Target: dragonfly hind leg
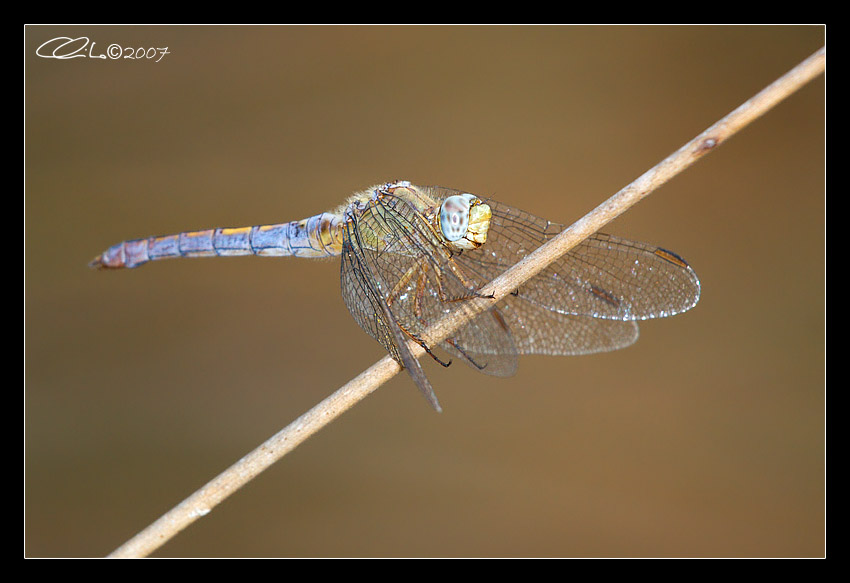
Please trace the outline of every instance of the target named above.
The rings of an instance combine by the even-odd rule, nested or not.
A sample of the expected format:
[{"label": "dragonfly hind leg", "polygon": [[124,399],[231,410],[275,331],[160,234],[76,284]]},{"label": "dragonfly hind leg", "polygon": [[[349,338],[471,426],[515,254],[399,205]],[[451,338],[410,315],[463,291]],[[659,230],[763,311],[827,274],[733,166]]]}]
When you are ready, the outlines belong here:
[{"label": "dragonfly hind leg", "polygon": [[456,350],[468,362],[480,371],[483,371],[487,366],[486,364],[482,365],[476,362],[457,342],[454,338],[447,338],[444,342],[449,345]]},{"label": "dragonfly hind leg", "polygon": [[449,367],[452,363],[452,361],[445,362],[434,354],[433,352],[422,339],[409,331],[403,326],[399,325],[399,327],[403,333],[421,347],[431,358],[444,367]]}]

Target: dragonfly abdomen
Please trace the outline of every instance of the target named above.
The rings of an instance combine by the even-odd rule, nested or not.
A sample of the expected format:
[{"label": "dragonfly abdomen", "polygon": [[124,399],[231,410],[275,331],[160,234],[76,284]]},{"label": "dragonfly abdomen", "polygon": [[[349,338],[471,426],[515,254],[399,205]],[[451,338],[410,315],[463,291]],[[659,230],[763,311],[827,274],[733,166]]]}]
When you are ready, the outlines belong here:
[{"label": "dragonfly abdomen", "polygon": [[315,258],[341,255],[343,219],[337,214],[323,213],[304,220],[278,224],[235,228],[218,228],[121,242],[109,248],[91,262],[90,266],[104,269],[133,268],[153,260],[180,257],[205,257],[251,255],[278,257],[289,256]]}]

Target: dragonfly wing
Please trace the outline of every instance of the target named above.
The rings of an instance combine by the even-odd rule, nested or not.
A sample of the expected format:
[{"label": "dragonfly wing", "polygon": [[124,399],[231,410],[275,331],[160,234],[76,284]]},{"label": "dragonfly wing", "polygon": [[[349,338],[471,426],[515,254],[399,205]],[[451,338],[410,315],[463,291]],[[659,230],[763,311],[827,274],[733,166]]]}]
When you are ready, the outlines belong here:
[{"label": "dragonfly wing", "polygon": [[[558,313],[618,320],[639,320],[668,316],[688,310],[697,303],[700,292],[700,283],[695,273],[683,259],[674,253],[661,248],[596,232],[518,289],[516,294],[528,302]],[[561,232],[562,226],[494,201],[488,201],[494,214],[486,244],[461,259],[466,269],[477,273],[482,285]]]},{"label": "dragonfly wing", "polygon": [[380,286],[375,279],[369,266],[369,257],[360,246],[352,244],[351,240],[346,240],[343,245],[341,268],[341,280],[342,294],[347,307],[357,323],[383,346],[393,358],[405,368],[430,404],[438,412],[442,410],[432,386],[416,358],[414,358],[408,347],[409,338],[405,335],[380,292]]},{"label": "dragonfly wing", "polygon": [[[522,354],[578,355],[618,349],[632,344],[638,337],[637,320],[673,315],[693,307],[699,299],[700,285],[697,276],[687,263],[676,254],[658,247],[596,233],[532,278],[499,304],[500,311],[512,331],[517,351]],[[481,287],[564,230],[562,226],[495,201],[488,201],[493,214],[486,243],[481,247],[458,257],[457,262]]]},{"label": "dragonfly wing", "polygon": [[500,311],[507,324],[511,327],[518,352],[522,354],[555,355],[579,355],[610,351],[626,347],[637,341],[639,333],[638,326],[634,321],[627,321],[604,319],[559,313],[529,302],[521,297],[511,295],[499,304]]}]

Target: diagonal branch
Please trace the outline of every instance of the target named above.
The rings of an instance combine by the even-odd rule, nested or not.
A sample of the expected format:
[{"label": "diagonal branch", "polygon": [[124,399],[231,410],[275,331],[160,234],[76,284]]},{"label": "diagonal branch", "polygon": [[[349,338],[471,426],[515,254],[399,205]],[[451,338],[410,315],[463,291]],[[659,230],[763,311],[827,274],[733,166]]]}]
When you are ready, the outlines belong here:
[{"label": "diagonal branch", "polygon": [[[577,244],[625,211],[825,70],[825,46],[679,149],[568,228],[550,242],[530,254],[482,289],[482,294],[493,294],[497,301],[538,273]],[[146,556],[211,509],[319,430],[371,393],[402,369],[395,361],[386,356],[283,429],[113,552],[110,556],[117,557]],[[465,310],[446,318],[425,335],[432,343],[447,336],[466,322],[473,314]],[[493,299],[472,300],[474,310],[480,311],[492,305]],[[417,344],[410,348],[417,358],[424,352]]]}]

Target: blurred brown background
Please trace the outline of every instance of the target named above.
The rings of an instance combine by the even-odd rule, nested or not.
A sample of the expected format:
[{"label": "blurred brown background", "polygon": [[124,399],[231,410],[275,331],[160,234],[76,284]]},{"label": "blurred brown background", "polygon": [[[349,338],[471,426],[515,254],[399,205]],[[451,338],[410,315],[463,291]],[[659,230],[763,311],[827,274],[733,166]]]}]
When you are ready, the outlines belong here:
[{"label": "blurred brown background", "polygon": [[[85,267],[95,254],[123,239],[217,226],[239,226],[299,219],[335,207],[353,191],[393,178],[454,187],[497,198],[558,222],[572,222],[825,44],[823,27],[29,27],[25,31],[25,555],[102,557],[383,355],[380,346],[359,329],[340,300],[338,262],[250,258],[178,260],[110,274]],[[446,412],[434,414],[406,374],[397,377],[158,551],[155,556],[482,556],[824,556],[825,259],[824,78],[820,77],[611,225],[607,231],[674,249],[694,266],[704,285],[701,303],[688,314],[643,324],[639,343],[617,353],[573,358],[525,357],[513,379],[487,378],[458,363],[448,369],[424,363]],[[55,36],[89,37],[99,55],[112,43],[131,48],[169,47],[162,61],[38,58],[36,47]]]}]

